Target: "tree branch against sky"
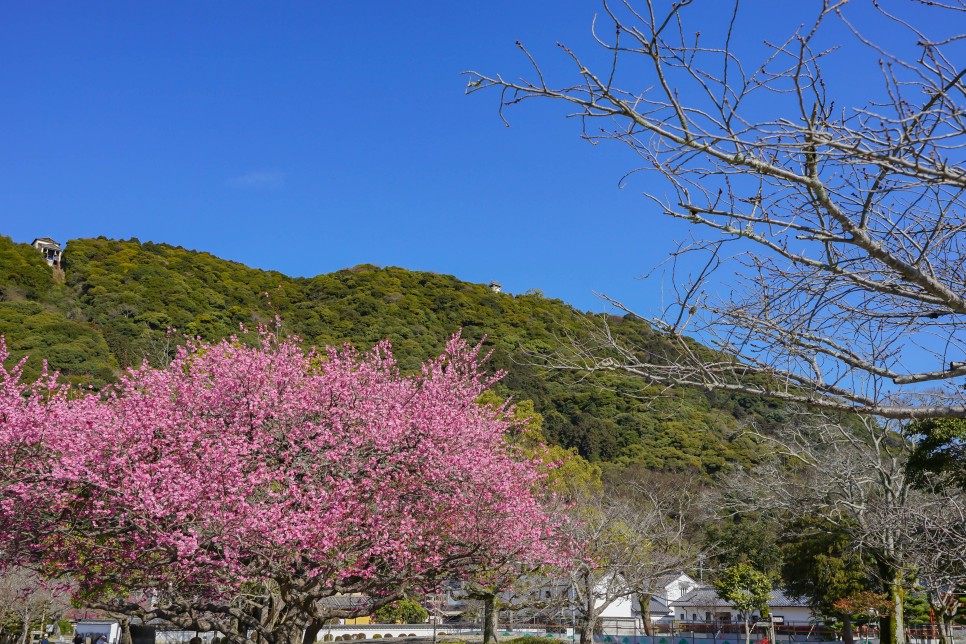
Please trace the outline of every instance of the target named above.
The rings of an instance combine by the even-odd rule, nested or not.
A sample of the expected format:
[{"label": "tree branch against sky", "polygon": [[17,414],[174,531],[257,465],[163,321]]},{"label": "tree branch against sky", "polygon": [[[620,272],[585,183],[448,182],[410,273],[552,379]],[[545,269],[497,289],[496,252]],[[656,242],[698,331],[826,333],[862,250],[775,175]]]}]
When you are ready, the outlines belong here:
[{"label": "tree branch against sky", "polygon": [[[592,27],[601,51],[585,55],[559,44],[573,71],[563,82],[555,82],[536,54],[519,44],[529,71],[523,79],[467,71],[469,93],[490,89],[500,92],[500,112],[531,98],[569,105],[587,141],[624,143],[639,160],[627,176],[646,170],[664,180],[646,193],[646,216],[662,215],[687,223],[690,239],[671,248],[672,301],[650,320],[655,328],[676,341],[674,350],[656,354],[617,342],[603,323],[591,336],[549,359],[551,367],[621,371],[653,385],[686,385],[764,395],[830,410],[856,410],[890,418],[966,417],[966,348],[962,334],[966,313],[966,163],[965,37],[955,26],[966,20],[966,2],[795,2],[802,26],[777,34],[748,19],[756,3],[735,1],[723,15],[711,2],[605,1]],[[692,336],[722,352],[699,351],[687,336]],[[619,300],[604,297],[617,308],[632,313]]]}]

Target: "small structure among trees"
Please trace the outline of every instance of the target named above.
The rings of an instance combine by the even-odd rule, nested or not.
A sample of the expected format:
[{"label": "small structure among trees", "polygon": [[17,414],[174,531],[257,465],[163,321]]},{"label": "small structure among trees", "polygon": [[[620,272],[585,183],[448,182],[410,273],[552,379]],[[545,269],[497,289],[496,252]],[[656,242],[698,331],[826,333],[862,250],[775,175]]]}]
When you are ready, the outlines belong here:
[{"label": "small structure among trees", "polygon": [[34,239],[31,243],[32,246],[42,253],[48,265],[58,268],[62,267],[62,260],[63,250],[60,243],[48,237]]}]

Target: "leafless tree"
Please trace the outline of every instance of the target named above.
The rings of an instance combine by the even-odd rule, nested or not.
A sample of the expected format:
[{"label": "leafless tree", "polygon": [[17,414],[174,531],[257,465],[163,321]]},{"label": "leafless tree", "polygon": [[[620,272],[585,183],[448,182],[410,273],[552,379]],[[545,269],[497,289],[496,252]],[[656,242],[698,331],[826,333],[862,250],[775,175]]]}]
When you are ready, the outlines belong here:
[{"label": "leafless tree", "polygon": [[694,568],[714,553],[717,546],[707,541],[704,532],[707,522],[719,519],[718,492],[705,488],[685,474],[649,471],[630,467],[607,479],[606,490],[628,508],[630,516],[647,529],[642,536],[647,540],[646,548],[639,558],[636,572],[630,579],[633,585],[633,593],[639,603],[644,630],[649,637],[652,633],[650,606],[652,598],[663,595],[667,579]]},{"label": "leafless tree", "polygon": [[929,603],[938,624],[940,644],[947,644],[952,641],[952,624],[961,607],[960,597],[966,586],[966,495],[959,487],[937,486],[943,502],[918,504],[910,508],[914,530],[915,547],[912,551],[911,559],[918,574],[918,586],[926,592]]},{"label": "leafless tree", "polygon": [[[31,643],[31,632],[35,629],[44,630],[48,624],[58,619],[69,607],[69,594],[62,584],[43,583],[35,573],[20,568],[9,568],[0,572],[0,642],[27,644]],[[18,631],[4,633],[4,628],[11,626],[18,627]]]},{"label": "leafless tree", "polygon": [[902,615],[904,593],[912,588],[935,592],[966,580],[961,562],[966,551],[966,524],[963,520],[966,499],[958,487],[931,491],[914,486],[905,467],[912,447],[900,434],[868,417],[843,423],[820,415],[804,414],[775,435],[757,435],[773,454],[773,458],[753,471],[734,477],[730,484],[730,508],[735,511],[776,512],[785,517],[808,516],[849,537],[854,547],[875,559],[877,576],[895,609],[883,622],[882,642],[898,644],[905,642]]},{"label": "leafless tree", "polygon": [[616,603],[632,600],[636,596],[643,609],[656,591],[658,579],[694,566],[699,554],[698,546],[687,538],[701,508],[700,496],[688,490],[672,491],[635,486],[632,496],[627,488],[620,494],[600,493],[582,498],[573,508],[573,520],[569,525],[578,548],[571,564],[565,572],[571,591],[567,600],[578,621],[581,641],[590,642],[604,611]]},{"label": "leafless tree", "polygon": [[[548,362],[557,368],[622,371],[650,385],[683,385],[764,395],[827,410],[856,411],[891,418],[966,417],[966,348],[962,334],[966,320],[966,109],[965,0],[822,0],[781,5],[789,12],[810,12],[804,25],[787,34],[763,33],[747,19],[756,2],[736,1],[722,26],[714,0],[604,0],[602,14],[594,21],[594,35],[606,56],[591,55],[599,64],[560,44],[573,69],[572,80],[556,84],[538,58],[520,44],[530,76],[519,80],[469,71],[468,93],[491,89],[500,92],[502,109],[529,99],[546,99],[571,106],[589,142],[612,140],[628,145],[641,161],[628,175],[644,169],[661,176],[667,191],[647,193],[652,211],[687,223],[693,237],[672,252],[673,264],[686,274],[674,279],[675,302],[649,321],[673,342],[663,351],[625,345],[603,325]],[[880,77],[879,92],[856,101],[829,70],[848,66],[851,78]],[[688,335],[720,351],[701,351]]]}]

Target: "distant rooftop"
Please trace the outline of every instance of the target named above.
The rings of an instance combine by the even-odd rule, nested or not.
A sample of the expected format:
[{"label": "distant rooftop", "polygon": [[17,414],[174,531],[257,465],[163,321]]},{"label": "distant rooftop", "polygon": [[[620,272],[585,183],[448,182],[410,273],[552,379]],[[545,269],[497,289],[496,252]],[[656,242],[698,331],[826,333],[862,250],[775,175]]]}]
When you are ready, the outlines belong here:
[{"label": "distant rooftop", "polygon": [[57,248],[61,247],[60,243],[51,238],[47,237],[43,237],[41,238],[37,238],[32,241],[31,245],[36,247],[40,245],[47,246],[53,246]]},{"label": "distant rooftop", "polygon": [[[730,607],[729,603],[718,596],[717,592],[711,586],[700,586],[687,593],[679,599],[670,603],[672,607],[694,606],[707,607]],[[767,603],[770,608],[798,607],[808,607],[808,602],[804,599],[789,595],[780,589],[771,591],[771,597]]]}]

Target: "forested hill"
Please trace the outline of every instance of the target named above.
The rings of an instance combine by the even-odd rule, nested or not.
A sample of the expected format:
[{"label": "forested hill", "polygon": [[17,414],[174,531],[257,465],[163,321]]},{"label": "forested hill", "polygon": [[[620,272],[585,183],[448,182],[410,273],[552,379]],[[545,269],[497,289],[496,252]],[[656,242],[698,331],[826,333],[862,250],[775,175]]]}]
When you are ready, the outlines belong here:
[{"label": "forested hill", "polygon": [[[566,304],[535,293],[516,295],[496,293],[485,285],[464,282],[452,276],[364,265],[310,278],[291,278],[276,272],[260,271],[204,253],[136,240],[78,239],[67,243],[63,273],[49,268],[35,249],[0,236],[0,327],[15,360],[30,354],[29,368],[36,373],[43,359],[71,380],[100,388],[110,382],[122,366],[159,359],[172,348],[168,329],[213,340],[281,316],[284,330],[319,346],[348,342],[364,347],[389,337],[402,367],[409,368],[440,352],[446,339],[460,328],[471,342],[484,337],[494,351],[491,366],[508,370],[499,393],[533,401],[544,416],[544,430],[550,439],[591,459],[673,470],[698,470],[712,477],[727,471],[732,464],[755,460],[755,445],[735,433],[742,423],[753,420],[766,425],[780,418],[779,408],[763,400],[680,390],[645,404],[636,385],[609,375],[582,379],[571,373],[544,373],[516,358],[524,353],[552,350],[567,332],[581,333],[589,317]],[[616,318],[609,321],[616,332],[645,347],[662,339],[641,321]]]}]

